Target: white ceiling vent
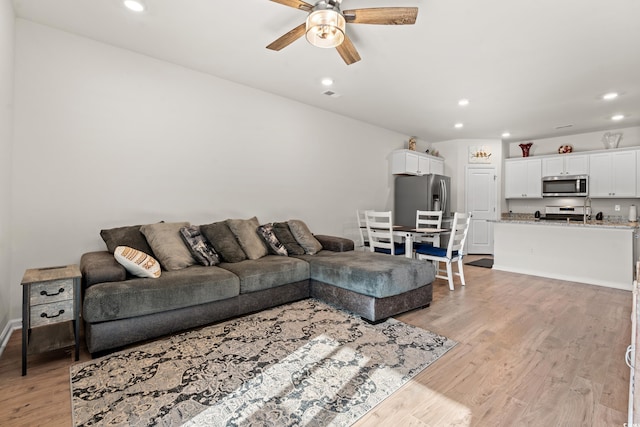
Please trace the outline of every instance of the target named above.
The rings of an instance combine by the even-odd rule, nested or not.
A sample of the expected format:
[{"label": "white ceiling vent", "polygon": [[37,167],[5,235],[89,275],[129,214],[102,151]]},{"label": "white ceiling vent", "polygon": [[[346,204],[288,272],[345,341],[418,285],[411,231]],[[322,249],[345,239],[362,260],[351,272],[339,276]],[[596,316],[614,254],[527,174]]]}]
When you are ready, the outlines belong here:
[{"label": "white ceiling vent", "polygon": [[329,90],[325,91],[324,90],[323,94],[332,97],[337,98],[341,96],[341,95],[333,91]]}]

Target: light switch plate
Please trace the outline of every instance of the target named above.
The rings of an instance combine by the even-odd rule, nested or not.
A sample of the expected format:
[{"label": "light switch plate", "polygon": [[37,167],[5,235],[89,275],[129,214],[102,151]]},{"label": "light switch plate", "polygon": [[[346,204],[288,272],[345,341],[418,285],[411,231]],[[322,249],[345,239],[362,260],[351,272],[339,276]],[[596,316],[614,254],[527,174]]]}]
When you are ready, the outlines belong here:
[{"label": "light switch plate", "polygon": [[620,205],[615,205],[614,208],[615,211],[620,211],[621,209]]}]

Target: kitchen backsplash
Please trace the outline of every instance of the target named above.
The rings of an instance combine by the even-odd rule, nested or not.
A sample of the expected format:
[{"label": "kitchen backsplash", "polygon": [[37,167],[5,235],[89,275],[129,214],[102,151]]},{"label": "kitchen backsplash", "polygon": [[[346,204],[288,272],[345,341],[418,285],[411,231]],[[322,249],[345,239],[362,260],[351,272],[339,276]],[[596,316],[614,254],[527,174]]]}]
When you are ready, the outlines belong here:
[{"label": "kitchen backsplash", "polygon": [[[584,198],[557,198],[532,199],[512,199],[507,202],[507,207],[508,211],[505,213],[532,215],[537,211],[544,213],[545,206],[583,206]],[[603,216],[618,220],[627,220],[630,206],[635,205],[640,211],[640,198],[634,199],[591,199],[591,205],[593,218],[599,212],[603,212]],[[619,211],[614,210],[616,205],[621,206]]]}]

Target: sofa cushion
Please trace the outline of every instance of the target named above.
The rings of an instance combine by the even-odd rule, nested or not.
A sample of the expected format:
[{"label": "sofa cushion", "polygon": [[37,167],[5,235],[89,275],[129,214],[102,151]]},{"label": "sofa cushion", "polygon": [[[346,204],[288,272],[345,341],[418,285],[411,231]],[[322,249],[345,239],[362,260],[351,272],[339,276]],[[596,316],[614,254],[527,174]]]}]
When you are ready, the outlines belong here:
[{"label": "sofa cushion", "polygon": [[268,248],[257,233],[257,229],[259,226],[259,221],[255,216],[252,218],[247,220],[241,219],[227,219],[226,222],[232,232],[249,260],[254,260],[266,256],[268,253]]},{"label": "sofa cushion", "polygon": [[210,267],[195,265],[179,271],[165,271],[158,279],[142,278],[135,278],[120,282],[101,283],[91,286],[86,290],[83,302],[83,316],[85,321],[93,323],[141,316],[231,298],[239,294],[239,278],[232,273],[218,267]]},{"label": "sofa cushion", "polygon": [[271,254],[275,255],[286,256],[289,254],[283,244],[279,241],[275,234],[273,230],[273,224],[269,223],[270,224],[265,224],[258,227],[257,231],[260,236],[265,242],[269,248]]},{"label": "sofa cushion", "polygon": [[295,258],[269,255],[257,260],[248,260],[237,263],[221,263],[219,267],[226,269],[240,278],[240,294],[253,292],[309,279],[309,264],[302,260]]},{"label": "sofa cushion", "polygon": [[234,235],[225,221],[221,221],[214,223],[200,226],[201,233],[210,241],[216,251],[222,258],[222,260],[230,263],[237,262],[247,259],[245,254]]},{"label": "sofa cushion", "polygon": [[189,226],[180,228],[180,236],[193,257],[199,264],[207,266],[213,266],[220,263],[220,259],[217,253],[209,241],[202,235],[198,226]]},{"label": "sofa cushion", "polygon": [[174,222],[172,223],[160,223],[144,225],[139,229],[146,238],[156,257],[164,268],[168,271],[179,270],[195,264],[194,259],[180,236],[180,228],[191,225],[187,222]]},{"label": "sofa cushion", "polygon": [[126,246],[118,246],[114,252],[114,258],[131,274],[138,277],[158,278],[161,274],[161,267],[157,260],[145,253]]},{"label": "sofa cushion", "polygon": [[290,229],[286,222],[277,222],[273,224],[273,229],[274,233],[278,239],[285,247],[289,255],[301,255],[305,254],[304,248],[297,242]]},{"label": "sofa cushion", "polygon": [[141,225],[135,225],[133,226],[127,226],[109,229],[104,229],[100,231],[100,235],[104,241],[109,252],[113,254],[117,246],[127,246],[141,251],[154,257],[154,255],[145,237],[140,231]]},{"label": "sofa cushion", "polygon": [[313,255],[322,250],[322,245],[313,235],[306,224],[300,220],[289,220],[288,223],[289,228],[295,239],[303,248],[306,254]]},{"label": "sofa cushion", "polygon": [[297,257],[310,263],[310,279],[322,282],[362,294],[379,298],[398,295],[407,291],[419,288],[432,282],[435,278],[435,271],[433,265],[429,262],[398,256],[394,256],[370,252],[353,251],[343,252],[333,252],[324,250],[314,256],[306,255]]}]

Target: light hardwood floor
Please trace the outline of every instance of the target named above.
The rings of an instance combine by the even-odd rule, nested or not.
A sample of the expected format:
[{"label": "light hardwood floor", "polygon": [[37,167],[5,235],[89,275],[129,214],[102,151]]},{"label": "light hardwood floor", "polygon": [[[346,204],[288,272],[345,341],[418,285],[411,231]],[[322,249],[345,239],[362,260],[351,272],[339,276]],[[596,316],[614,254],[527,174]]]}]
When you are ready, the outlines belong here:
[{"label": "light hardwood floor", "polygon": [[[466,266],[467,287],[462,288],[457,281],[455,291],[451,292],[444,280],[434,282],[434,300],[431,307],[398,316],[400,320],[438,333],[458,341],[458,345],[356,423],[361,426],[622,426],[626,419],[629,370],[624,361],[625,350],[630,341],[631,292],[497,271],[478,267]],[[18,330],[12,336],[0,360],[0,426],[71,425],[69,367],[73,362],[72,352],[63,350],[30,357],[28,375],[21,377],[21,338]],[[80,360],[90,360],[89,354],[83,349]]]}]

